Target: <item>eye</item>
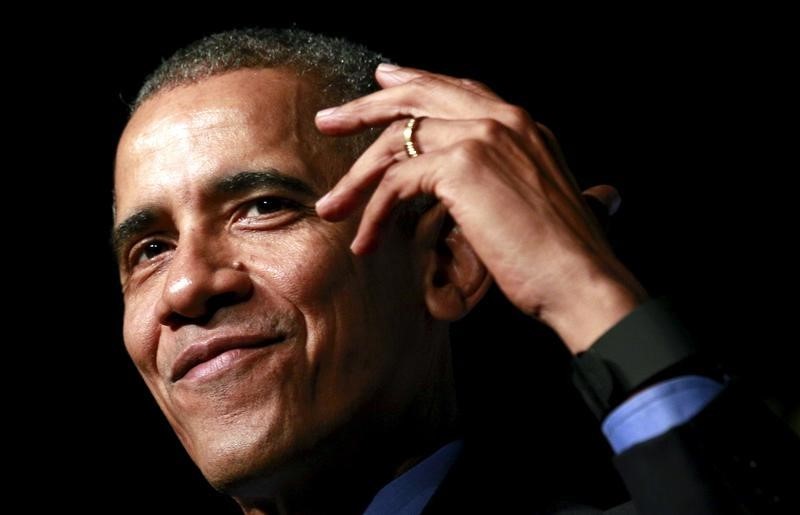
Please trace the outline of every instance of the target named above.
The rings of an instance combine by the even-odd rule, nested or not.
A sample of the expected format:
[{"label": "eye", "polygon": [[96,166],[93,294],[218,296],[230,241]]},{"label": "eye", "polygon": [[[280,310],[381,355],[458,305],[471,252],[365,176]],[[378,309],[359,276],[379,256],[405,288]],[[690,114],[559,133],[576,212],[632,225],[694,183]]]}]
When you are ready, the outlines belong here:
[{"label": "eye", "polygon": [[170,249],[170,245],[166,242],[157,240],[151,240],[151,241],[144,243],[140,248],[136,250],[132,257],[133,266],[141,264],[154,258]]},{"label": "eye", "polygon": [[244,214],[244,218],[248,218],[261,216],[278,212],[285,209],[289,209],[297,207],[297,203],[288,199],[277,197],[262,197],[249,204],[249,206]]}]

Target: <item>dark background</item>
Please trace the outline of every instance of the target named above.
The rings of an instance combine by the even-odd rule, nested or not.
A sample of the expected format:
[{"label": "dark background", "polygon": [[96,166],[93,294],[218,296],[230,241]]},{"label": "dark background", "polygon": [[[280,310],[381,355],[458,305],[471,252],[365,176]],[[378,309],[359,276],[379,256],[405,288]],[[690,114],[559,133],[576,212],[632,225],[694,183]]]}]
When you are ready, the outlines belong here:
[{"label": "dark background", "polygon": [[[108,240],[114,147],[141,79],[177,48],[209,32],[243,26],[295,26],[361,41],[400,63],[483,81],[508,100],[521,105],[558,135],[572,169],[584,186],[607,182],[618,187],[624,200],[609,234],[619,254],[653,294],[673,297],[700,338],[782,414],[797,404],[800,385],[794,359],[797,280],[795,194],[790,185],[798,165],[785,154],[796,145],[784,131],[793,90],[788,84],[789,43],[777,18],[749,13],[604,13],[617,22],[600,21],[593,12],[531,16],[507,10],[498,20],[489,15],[466,20],[457,12],[444,23],[396,5],[397,14],[349,21],[343,11],[336,18],[250,13],[205,16],[205,21],[156,20],[151,14],[80,25],[65,31],[64,63],[37,86],[64,86],[51,116],[65,149],[52,152],[60,164],[46,185],[64,216],[46,217],[34,234],[68,239],[61,251],[47,243],[40,253],[42,274],[58,309],[40,323],[52,336],[58,386],[48,396],[44,427],[54,450],[35,473],[58,477],[67,495],[88,511],[107,511],[106,499],[121,503],[133,512],[222,513],[232,505],[209,488],[184,453],[125,354],[120,335],[121,302]],[[554,478],[569,492],[603,504],[620,495],[612,472],[603,461],[609,452],[568,382],[569,358],[549,332],[518,315],[496,293],[454,331],[463,406],[474,431],[494,443],[509,465],[530,471],[526,488],[549,485]],[[549,440],[542,448],[519,444],[533,440],[532,435]]]}]

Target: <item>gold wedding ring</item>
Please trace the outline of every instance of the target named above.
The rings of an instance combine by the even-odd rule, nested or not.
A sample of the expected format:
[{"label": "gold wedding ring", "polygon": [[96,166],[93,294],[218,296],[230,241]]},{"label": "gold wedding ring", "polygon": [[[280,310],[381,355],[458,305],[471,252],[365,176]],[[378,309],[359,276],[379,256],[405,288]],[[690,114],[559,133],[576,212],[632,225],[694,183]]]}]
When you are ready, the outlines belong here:
[{"label": "gold wedding ring", "polygon": [[403,135],[405,151],[409,158],[414,158],[418,157],[421,153],[416,150],[413,139],[414,132],[417,122],[420,118],[411,117],[408,121],[403,131]]}]

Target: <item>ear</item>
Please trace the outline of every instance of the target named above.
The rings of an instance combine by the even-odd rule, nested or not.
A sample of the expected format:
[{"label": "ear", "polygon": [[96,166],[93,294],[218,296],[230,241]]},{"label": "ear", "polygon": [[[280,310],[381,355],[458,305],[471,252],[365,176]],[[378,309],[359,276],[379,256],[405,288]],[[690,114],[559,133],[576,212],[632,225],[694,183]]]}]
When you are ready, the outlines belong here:
[{"label": "ear", "polygon": [[426,305],[433,318],[445,321],[454,321],[466,315],[484,295],[492,283],[492,277],[459,228],[453,221],[443,206],[437,205],[423,214],[416,227],[416,237],[418,242],[422,244],[423,285]]}]

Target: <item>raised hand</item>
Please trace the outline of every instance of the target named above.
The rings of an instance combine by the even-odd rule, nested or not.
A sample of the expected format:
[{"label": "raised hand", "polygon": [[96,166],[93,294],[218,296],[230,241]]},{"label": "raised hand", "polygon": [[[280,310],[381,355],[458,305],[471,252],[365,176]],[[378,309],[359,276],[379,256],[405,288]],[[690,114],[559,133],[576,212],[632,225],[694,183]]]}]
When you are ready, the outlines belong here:
[{"label": "raised hand", "polygon": [[[519,309],[551,326],[574,353],[585,349],[604,332],[648,296],[643,288],[613,253],[602,230],[585,201],[565,163],[554,135],[519,107],[508,104],[482,84],[413,69],[382,65],[375,74],[383,90],[318,114],[316,122],[322,132],[332,135],[352,134],[376,126],[388,126],[328,195],[317,203],[317,212],[329,221],[342,219],[367,202],[352,249],[357,254],[367,253],[379,243],[380,227],[398,202],[422,194],[434,195],[445,207],[501,289]],[[619,197],[613,188],[601,185],[585,191],[614,209]],[[412,159],[403,143],[409,118],[416,118],[411,141],[419,156]]]}]

